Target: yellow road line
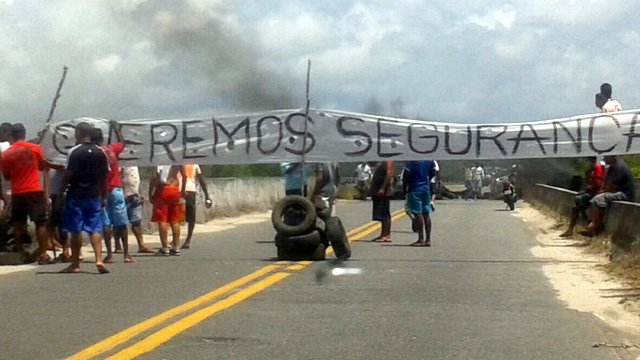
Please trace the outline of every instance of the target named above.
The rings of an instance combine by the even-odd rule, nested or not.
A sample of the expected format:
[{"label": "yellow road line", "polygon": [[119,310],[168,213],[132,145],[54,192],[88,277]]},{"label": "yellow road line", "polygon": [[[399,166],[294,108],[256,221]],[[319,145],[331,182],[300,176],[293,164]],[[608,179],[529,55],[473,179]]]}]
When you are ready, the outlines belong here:
[{"label": "yellow road line", "polygon": [[[216,298],[226,294],[238,288],[286,265],[291,263],[287,261],[278,261],[273,265],[269,265],[210,292],[195,299],[146,320],[128,328],[77,353],[68,358],[70,360],[80,360],[90,359],[113,349],[119,345],[128,341],[134,337],[172,318],[202,305]],[[380,228],[379,222],[370,222],[350,230],[347,234],[350,241],[356,241],[376,230]],[[301,270],[313,262],[308,261],[301,261],[296,264],[289,266],[287,270]],[[399,210],[392,213],[392,221],[404,216],[404,210]],[[236,293],[239,294],[246,290],[251,289],[256,285],[265,280],[252,285],[246,289]],[[333,248],[328,248],[327,255],[333,253]],[[285,273],[277,273],[266,279],[268,279],[278,274],[289,275]],[[221,310],[217,310],[206,317],[210,316]],[[220,303],[219,302],[209,306],[213,306]],[[285,276],[275,282],[282,280]],[[200,312],[201,310],[191,315],[193,315]],[[225,309],[233,304],[223,308]],[[263,288],[271,286],[271,284]]]},{"label": "yellow road line", "polygon": [[196,325],[217,313],[233,306],[239,303],[288,277],[290,273],[278,272],[226,298],[204,308],[160,330],[141,341],[107,358],[109,360],[117,360],[132,359],[149,352],[171,339],[180,333]]},{"label": "yellow road line", "polygon": [[210,301],[235,289],[259,278],[273,271],[280,269],[283,266],[277,265],[268,265],[254,272],[225,285],[197,298],[146,320],[124,330],[83,350],[68,358],[68,360],[84,360],[89,359],[108,351],[123,343],[128,341],[139,334],[156,326],[173,317],[200,306]]}]

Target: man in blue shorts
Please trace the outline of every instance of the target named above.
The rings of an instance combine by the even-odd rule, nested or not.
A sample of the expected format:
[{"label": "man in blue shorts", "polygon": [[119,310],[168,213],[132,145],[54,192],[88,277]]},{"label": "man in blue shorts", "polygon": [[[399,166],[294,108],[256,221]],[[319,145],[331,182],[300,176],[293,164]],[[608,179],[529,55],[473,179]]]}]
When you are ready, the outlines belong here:
[{"label": "man in blue shorts", "polygon": [[[59,194],[66,193],[63,214],[63,228],[71,234],[71,265],[60,272],[67,273],[80,273],[80,263],[79,256],[82,244],[81,235],[82,230],[90,235],[91,242],[95,255],[95,263],[99,273],[109,273],[103,262],[101,242],[103,227],[102,214],[104,206],[107,202],[108,190],[107,176],[109,169],[107,156],[101,148],[91,142],[91,136],[93,128],[90,124],[82,122],[78,124],[75,130],[77,145],[70,150],[66,169],[60,187]],[[60,208],[63,203],[58,200],[54,206]]]},{"label": "man in blue shorts", "polygon": [[418,240],[410,245],[412,246],[431,246],[430,238],[432,225],[430,216],[431,208],[431,197],[430,188],[431,180],[436,174],[434,161],[426,160],[420,161],[410,161],[405,164],[404,185],[404,189],[407,199],[407,206],[410,212],[415,215],[415,225],[418,235]]}]

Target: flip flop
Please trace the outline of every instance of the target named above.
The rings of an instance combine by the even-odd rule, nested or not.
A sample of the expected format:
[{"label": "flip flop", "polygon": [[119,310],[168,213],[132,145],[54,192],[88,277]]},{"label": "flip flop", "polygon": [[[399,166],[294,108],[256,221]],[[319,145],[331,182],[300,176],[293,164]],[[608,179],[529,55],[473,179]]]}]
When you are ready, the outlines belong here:
[{"label": "flip flop", "polygon": [[103,264],[98,264],[100,265],[96,265],[97,269],[100,274],[106,274],[111,272],[106,268],[107,267]]},{"label": "flip flop", "polygon": [[423,241],[417,241],[415,242],[410,244],[409,246],[418,247],[423,247],[427,246],[427,243]]},{"label": "flip flop", "polygon": [[125,257],[124,259],[124,263],[135,263],[135,260],[133,258],[129,257]]},{"label": "flip flop", "polygon": [[143,247],[138,250],[138,253],[154,253],[157,251],[155,250],[147,247]]},{"label": "flip flop", "polygon": [[78,268],[74,268],[70,266],[61,270],[60,273],[80,273],[80,269]]}]

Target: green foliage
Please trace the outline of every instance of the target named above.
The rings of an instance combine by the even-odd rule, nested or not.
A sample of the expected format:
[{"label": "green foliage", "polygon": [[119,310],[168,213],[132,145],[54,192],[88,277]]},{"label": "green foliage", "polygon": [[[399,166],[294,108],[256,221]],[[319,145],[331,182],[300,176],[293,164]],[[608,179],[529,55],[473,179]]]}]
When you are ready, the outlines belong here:
[{"label": "green foliage", "polygon": [[627,164],[631,170],[634,177],[640,177],[640,155],[625,155],[627,156],[623,156],[623,159]]}]

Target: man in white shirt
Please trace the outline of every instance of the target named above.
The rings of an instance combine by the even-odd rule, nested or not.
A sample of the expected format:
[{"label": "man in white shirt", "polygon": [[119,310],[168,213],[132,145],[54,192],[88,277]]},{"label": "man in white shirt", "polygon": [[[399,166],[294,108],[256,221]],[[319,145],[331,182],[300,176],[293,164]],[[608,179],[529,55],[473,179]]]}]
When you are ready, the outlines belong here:
[{"label": "man in white shirt", "polygon": [[370,167],[366,162],[361,162],[363,163],[358,164],[355,170],[355,174],[357,182],[356,188],[359,193],[359,198],[362,200],[366,200],[368,192],[369,185],[372,175],[372,171]]},{"label": "man in white shirt", "polygon": [[601,94],[605,101],[605,102],[601,108],[603,113],[608,113],[622,111],[621,104],[616,100],[612,99],[612,87],[609,83],[604,83],[600,86]]},{"label": "man in white shirt", "polygon": [[[144,197],[140,195],[139,191],[140,181],[139,170],[137,166],[127,166],[121,168],[122,183],[125,199],[127,209],[127,213],[131,229],[136,238],[138,245],[138,253],[154,253],[154,250],[146,246],[144,242],[141,222],[142,224],[142,210],[144,202]],[[115,241],[116,245],[116,249],[118,249],[120,245],[120,239],[116,238]]]}]

